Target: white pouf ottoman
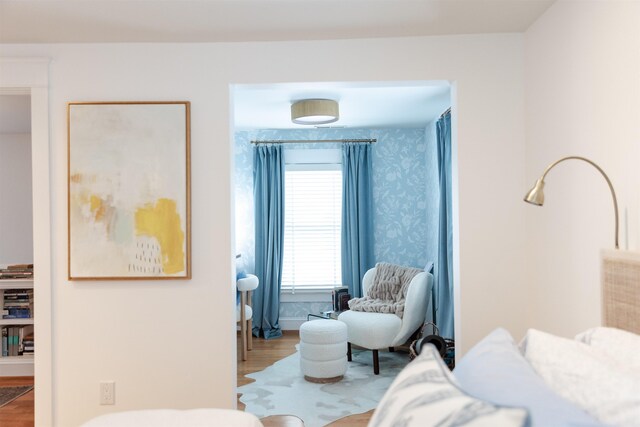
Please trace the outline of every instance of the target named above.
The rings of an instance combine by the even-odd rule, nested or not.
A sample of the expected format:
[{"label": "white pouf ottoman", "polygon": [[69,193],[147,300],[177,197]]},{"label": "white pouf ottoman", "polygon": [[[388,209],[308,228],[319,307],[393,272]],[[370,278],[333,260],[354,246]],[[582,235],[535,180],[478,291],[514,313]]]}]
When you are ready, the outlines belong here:
[{"label": "white pouf ottoman", "polygon": [[301,370],[306,380],[312,382],[327,383],[340,381],[347,370],[347,325],[339,320],[328,320],[322,319],[304,322],[300,328],[300,360]]}]

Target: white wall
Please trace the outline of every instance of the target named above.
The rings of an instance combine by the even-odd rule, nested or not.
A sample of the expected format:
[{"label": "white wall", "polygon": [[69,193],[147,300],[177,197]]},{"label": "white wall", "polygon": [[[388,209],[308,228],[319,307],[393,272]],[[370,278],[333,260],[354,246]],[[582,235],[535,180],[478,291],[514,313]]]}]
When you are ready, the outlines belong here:
[{"label": "white wall", "polygon": [[[235,328],[233,317],[232,244],[232,166],[229,84],[311,81],[451,80],[454,85],[454,139],[457,155],[460,219],[459,274],[461,313],[456,336],[464,351],[498,324],[520,336],[527,325],[520,308],[528,294],[519,283],[524,274],[524,207],[520,200],[524,186],[523,35],[493,35],[287,43],[79,45],[3,45],[3,56],[51,56],[50,86],[52,166],[54,410],[56,425],[73,426],[99,413],[136,408],[221,406],[235,406]],[[192,102],[193,280],[161,282],[69,282],[66,278],[66,101],[104,101],[108,100],[188,100]],[[98,406],[98,381],[116,380],[116,406]]]},{"label": "white wall", "polygon": [[31,153],[31,134],[0,134],[0,265],[19,263],[33,263],[33,243]]},{"label": "white wall", "polygon": [[[526,33],[526,88],[527,188],[538,178],[548,163],[567,155],[580,155],[591,159],[600,165],[611,178],[619,199],[622,224],[628,217],[628,243],[632,250],[640,247],[640,135],[638,121],[640,110],[640,2],[606,1],[556,2]],[[600,323],[600,249],[613,247],[614,216],[611,196],[605,181],[594,168],[583,162],[569,161],[552,170],[546,178],[546,202],[544,208],[527,207],[529,261],[528,277],[531,290],[530,326],[569,336]],[[621,247],[625,247],[626,235],[624,225],[621,229]]]}]

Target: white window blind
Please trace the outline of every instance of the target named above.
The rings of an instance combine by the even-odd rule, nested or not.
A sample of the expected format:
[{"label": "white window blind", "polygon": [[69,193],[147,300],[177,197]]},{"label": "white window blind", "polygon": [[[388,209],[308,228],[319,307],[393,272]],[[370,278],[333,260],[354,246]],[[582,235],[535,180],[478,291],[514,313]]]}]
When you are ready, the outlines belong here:
[{"label": "white window blind", "polygon": [[342,194],[342,174],[339,164],[306,164],[304,165],[287,165],[285,171],[285,220],[282,286],[291,289],[333,286],[341,284],[341,216]]}]

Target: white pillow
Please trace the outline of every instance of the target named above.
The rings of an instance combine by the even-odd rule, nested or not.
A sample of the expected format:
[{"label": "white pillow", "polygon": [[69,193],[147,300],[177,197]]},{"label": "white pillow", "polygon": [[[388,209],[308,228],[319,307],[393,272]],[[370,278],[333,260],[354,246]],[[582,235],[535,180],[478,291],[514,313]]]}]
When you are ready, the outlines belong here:
[{"label": "white pillow", "polygon": [[637,426],[640,419],[640,381],[631,374],[627,368],[614,362],[602,351],[578,341],[559,337],[539,331],[530,329],[521,345],[525,357],[547,384],[557,393],[581,407],[587,412],[602,422],[613,425]]},{"label": "white pillow", "polygon": [[577,335],[575,339],[579,341],[603,351],[613,362],[637,371],[638,376],[638,381],[640,381],[640,335],[630,332],[615,328],[605,327],[596,327],[585,331]]},{"label": "white pillow", "polygon": [[425,345],[419,356],[398,374],[375,411],[368,427],[408,426],[428,427],[433,426],[451,426],[455,425],[493,427],[523,426],[528,425],[529,419],[527,411],[522,408],[501,407],[466,395],[459,387],[433,345]]},{"label": "white pillow", "polygon": [[587,414],[584,410],[572,402],[561,397],[549,387],[522,355],[509,332],[499,327],[484,338],[467,352],[456,365],[453,375],[465,391],[475,397],[497,404],[509,406],[526,406],[529,412],[532,427],[567,426],[593,427],[597,426],[601,427],[604,425]]}]

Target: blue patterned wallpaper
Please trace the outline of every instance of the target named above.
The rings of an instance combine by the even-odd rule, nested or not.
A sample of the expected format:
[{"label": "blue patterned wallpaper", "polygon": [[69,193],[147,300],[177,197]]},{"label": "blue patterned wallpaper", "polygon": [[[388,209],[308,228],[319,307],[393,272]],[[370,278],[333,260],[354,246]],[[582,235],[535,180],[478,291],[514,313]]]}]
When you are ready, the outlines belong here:
[{"label": "blue patterned wallpaper", "polygon": [[[252,149],[251,140],[293,139],[297,140],[348,139],[376,138],[378,142],[373,146],[374,250],[375,260],[422,268],[429,261],[434,261],[437,253],[437,222],[438,180],[435,147],[435,138],[430,138],[433,126],[426,129],[348,129],[275,130],[239,131],[235,133],[235,143],[236,251],[243,254],[242,260],[247,271],[253,271],[254,266],[253,251],[254,244],[252,166]],[[315,309],[307,303],[282,303],[281,308],[281,317],[289,317]],[[286,148],[339,148],[340,144],[324,143],[307,143],[303,144],[288,144]]]},{"label": "blue patterned wallpaper", "polygon": [[427,259],[426,249],[427,245],[427,210],[431,208],[427,206],[427,172],[426,168],[427,148],[424,129],[386,129],[379,132],[378,143],[374,146],[373,165],[373,191],[375,216],[374,220],[375,242],[374,251],[376,262],[382,261],[421,268],[425,266]]},{"label": "blue patterned wallpaper", "polygon": [[325,311],[331,310],[331,302],[326,302],[317,301],[313,302],[281,302],[280,315],[280,319],[302,319],[306,320],[308,314],[319,314]]}]

